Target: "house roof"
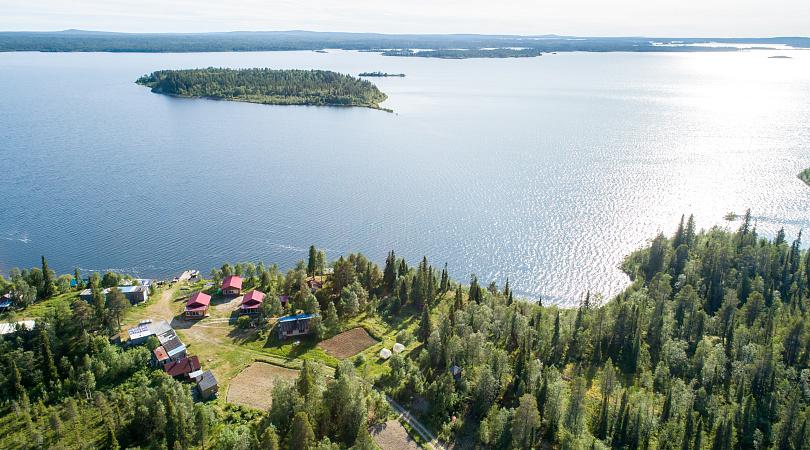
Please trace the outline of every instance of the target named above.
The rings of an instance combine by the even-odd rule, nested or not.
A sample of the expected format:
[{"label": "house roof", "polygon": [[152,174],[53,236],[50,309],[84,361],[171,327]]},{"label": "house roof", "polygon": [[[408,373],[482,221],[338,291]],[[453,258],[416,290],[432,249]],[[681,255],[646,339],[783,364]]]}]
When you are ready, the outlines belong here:
[{"label": "house roof", "polygon": [[282,304],[290,302],[289,301],[289,296],[281,295],[277,296]]},{"label": "house roof", "polygon": [[202,377],[198,383],[198,388],[202,391],[207,390],[212,387],[217,386],[217,382],[212,372],[210,370],[203,373]]},{"label": "house roof", "polygon": [[308,282],[307,280],[307,284],[310,289],[321,289],[322,287],[322,283],[318,281],[314,280],[309,280]]},{"label": "house roof", "polygon": [[296,321],[302,319],[308,319],[314,316],[312,315],[300,314],[302,315],[284,317],[280,318],[279,321],[281,323],[292,321]]},{"label": "house roof", "polygon": [[200,370],[200,364],[197,356],[195,355],[175,361],[164,364],[164,371],[171,376],[176,376]]},{"label": "house roof", "polygon": [[[196,370],[189,373],[188,374],[189,378],[196,379],[204,374],[205,373],[201,370]],[[196,358],[196,356],[193,357]]]},{"label": "house roof", "polygon": [[169,358],[168,354],[167,354],[165,349],[161,346],[158,346],[154,351],[154,355],[157,361],[161,361],[168,360]]},{"label": "house roof", "polygon": [[153,334],[147,325],[140,325],[140,326],[133,328],[127,330],[128,333],[131,340],[135,340],[147,337]]},{"label": "house roof", "polygon": [[136,292],[140,292],[147,291],[149,287],[145,286],[120,286],[119,289],[120,289],[122,293],[127,294]]},{"label": "house roof", "polygon": [[205,309],[210,303],[211,298],[210,295],[200,292],[198,292],[190,297],[185,308],[185,311],[195,311]]},{"label": "house roof", "polygon": [[223,280],[222,289],[234,288],[241,289],[242,285],[242,277],[237,276],[233,275],[227,277]]},{"label": "house roof", "polygon": [[173,329],[169,323],[165,320],[161,320],[157,322],[151,322],[146,323],[146,325],[154,335],[160,335],[168,331],[173,331]]},{"label": "house roof", "polygon": [[0,323],[0,335],[10,334],[16,331],[18,327],[24,327],[30,330],[34,328],[35,324],[35,320],[30,320],[28,321],[22,321],[14,323]]},{"label": "house roof", "polygon": [[242,303],[242,307],[254,308],[263,302],[263,297],[264,299],[265,294],[257,290],[253,290],[246,294],[243,298]]}]

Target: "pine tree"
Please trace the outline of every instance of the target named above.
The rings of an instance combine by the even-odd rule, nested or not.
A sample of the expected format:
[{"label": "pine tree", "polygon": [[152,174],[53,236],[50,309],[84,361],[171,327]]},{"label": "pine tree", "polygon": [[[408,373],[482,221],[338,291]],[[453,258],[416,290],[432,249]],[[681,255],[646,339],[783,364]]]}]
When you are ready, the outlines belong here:
[{"label": "pine tree", "polygon": [[685,238],[685,243],[687,247],[691,247],[694,241],[695,235],[696,230],[695,229],[694,218],[691,214],[687,222]]},{"label": "pine tree", "polygon": [[76,284],[76,289],[79,291],[83,290],[84,286],[84,283],[80,275],[80,273],[78,267],[76,267],[75,270],[75,274],[74,276]]}]

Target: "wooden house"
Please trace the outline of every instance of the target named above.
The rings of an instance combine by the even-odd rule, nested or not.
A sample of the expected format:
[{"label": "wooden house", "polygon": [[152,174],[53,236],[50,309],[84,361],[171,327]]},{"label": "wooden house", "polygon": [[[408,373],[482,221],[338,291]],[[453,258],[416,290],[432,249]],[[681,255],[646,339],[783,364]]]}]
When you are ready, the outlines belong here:
[{"label": "wooden house", "polygon": [[240,314],[245,314],[254,315],[259,313],[259,309],[263,301],[265,294],[257,290],[253,290],[245,295],[240,306]]},{"label": "wooden house", "polygon": [[285,339],[289,337],[308,335],[309,332],[310,322],[313,315],[308,315],[302,314],[302,315],[283,317],[279,319],[279,339]]},{"label": "wooden house", "polygon": [[153,355],[153,359],[155,366],[162,366],[171,361],[166,351],[163,346],[159,346],[154,350]]},{"label": "wooden house", "polygon": [[218,394],[218,386],[217,381],[212,372],[210,370],[203,373],[203,374],[197,383],[197,389],[200,395],[202,400],[207,400],[215,398]]},{"label": "wooden house", "polygon": [[223,296],[237,296],[241,295],[242,285],[243,280],[241,277],[234,275],[225,278],[222,284],[221,291]]},{"label": "wooden house", "polygon": [[166,373],[171,376],[177,378],[189,378],[190,373],[200,370],[201,366],[197,356],[195,355],[167,363],[163,366]]},{"label": "wooden house", "polygon": [[136,304],[144,302],[148,299],[148,286],[139,285],[141,286],[123,286],[119,287],[119,288],[127,300],[132,304]]},{"label": "wooden house", "polygon": [[209,316],[209,308],[211,297],[205,293],[199,292],[190,297],[184,311],[184,317],[187,319],[200,319]]}]

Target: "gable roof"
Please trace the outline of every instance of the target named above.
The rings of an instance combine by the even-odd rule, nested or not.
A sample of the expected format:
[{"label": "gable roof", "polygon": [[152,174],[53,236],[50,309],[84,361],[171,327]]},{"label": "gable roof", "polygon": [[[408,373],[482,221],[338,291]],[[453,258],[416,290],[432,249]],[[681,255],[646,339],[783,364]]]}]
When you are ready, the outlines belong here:
[{"label": "gable roof", "polygon": [[217,386],[217,382],[212,372],[209,370],[204,372],[201,378],[198,383],[198,387],[202,392],[212,387]]},{"label": "gable roof", "polygon": [[200,292],[198,292],[190,297],[185,308],[185,312],[191,311],[202,310],[208,307],[211,299],[210,295]]},{"label": "gable roof", "polygon": [[242,285],[242,277],[237,276],[233,275],[225,278],[222,285],[221,289],[225,290],[231,288],[241,289]]},{"label": "gable roof", "polygon": [[164,371],[171,376],[176,376],[200,370],[200,365],[197,355],[187,357],[176,361],[170,362],[164,365]]},{"label": "gable roof", "polygon": [[265,294],[257,290],[253,290],[244,296],[240,307],[244,309],[249,308],[255,308],[259,306],[263,301]]}]

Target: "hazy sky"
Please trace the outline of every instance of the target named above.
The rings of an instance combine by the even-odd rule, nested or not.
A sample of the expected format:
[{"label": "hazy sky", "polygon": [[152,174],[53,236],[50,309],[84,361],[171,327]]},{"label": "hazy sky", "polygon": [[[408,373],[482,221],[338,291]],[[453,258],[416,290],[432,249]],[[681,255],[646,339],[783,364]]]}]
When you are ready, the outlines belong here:
[{"label": "hazy sky", "polygon": [[0,0],[0,31],[44,31],[70,29],[133,32],[181,32],[295,30],[400,33],[465,33],[534,35],[547,34],[595,36],[763,37],[782,36],[810,36],[810,0],[686,0],[672,1],[636,0],[558,0],[553,2],[540,0],[300,0]]}]

